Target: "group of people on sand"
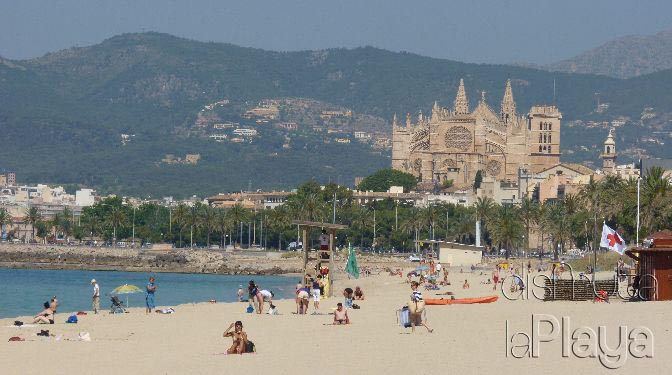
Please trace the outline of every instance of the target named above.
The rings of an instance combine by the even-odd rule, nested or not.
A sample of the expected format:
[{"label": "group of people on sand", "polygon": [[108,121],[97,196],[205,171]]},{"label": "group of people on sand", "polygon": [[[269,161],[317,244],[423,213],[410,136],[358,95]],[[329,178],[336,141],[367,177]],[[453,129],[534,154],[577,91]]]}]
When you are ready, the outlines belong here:
[{"label": "group of people on sand", "polygon": [[[273,311],[275,311],[275,307],[272,301],[274,296],[273,292],[265,289],[261,289],[254,281],[255,280],[250,280],[248,284],[248,300],[249,304],[253,307],[257,314],[262,314],[264,310],[264,306],[265,302],[269,302],[269,313],[273,314]],[[239,289],[239,301],[240,299],[240,293],[241,289]]]}]

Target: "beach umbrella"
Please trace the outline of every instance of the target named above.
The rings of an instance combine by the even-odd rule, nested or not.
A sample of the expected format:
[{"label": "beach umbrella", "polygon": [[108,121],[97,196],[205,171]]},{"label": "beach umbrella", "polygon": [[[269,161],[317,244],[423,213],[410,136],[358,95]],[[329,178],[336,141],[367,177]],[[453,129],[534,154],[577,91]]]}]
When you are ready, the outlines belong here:
[{"label": "beach umbrella", "polygon": [[425,271],[429,269],[429,267],[425,265],[421,265],[423,266],[419,266],[414,270],[417,271]]},{"label": "beach umbrella", "polygon": [[355,251],[352,248],[350,244],[349,243],[349,247],[348,252],[349,252],[348,259],[346,267],[346,272],[355,278],[359,278],[360,273],[359,268],[357,262]]},{"label": "beach umbrella", "polygon": [[116,295],[126,294],[126,307],[129,307],[128,298],[128,294],[141,293],[143,292],[140,288],[134,285],[126,284],[123,285],[118,287],[114,289],[111,293],[112,294],[118,294]]}]

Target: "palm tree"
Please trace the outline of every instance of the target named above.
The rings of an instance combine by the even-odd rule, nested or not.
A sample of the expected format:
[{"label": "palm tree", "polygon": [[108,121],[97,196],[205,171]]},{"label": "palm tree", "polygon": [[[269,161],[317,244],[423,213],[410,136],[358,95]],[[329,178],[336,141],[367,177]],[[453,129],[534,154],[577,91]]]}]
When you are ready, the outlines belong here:
[{"label": "palm tree", "polygon": [[597,219],[602,216],[602,196],[603,196],[601,184],[598,182],[591,176],[589,183],[583,186],[580,192],[580,196],[589,210],[593,213],[593,243],[590,248],[595,249],[597,236]]},{"label": "palm tree", "polygon": [[217,212],[214,208],[209,206],[205,206],[201,211],[200,220],[201,225],[206,231],[207,236],[206,237],[206,242],[208,249],[210,246],[210,239],[211,233],[218,229],[218,225],[217,216]]},{"label": "palm tree", "polygon": [[352,222],[354,229],[359,230],[360,238],[360,248],[363,248],[364,244],[364,237],[367,230],[371,225],[372,228],[372,216],[371,212],[366,207],[362,206],[357,206],[353,209],[352,216]]},{"label": "palm tree", "polygon": [[188,210],[187,206],[183,204],[179,204],[175,209],[172,215],[173,222],[177,225],[179,238],[179,247],[183,246],[182,233],[186,225]]},{"label": "palm tree", "polygon": [[324,219],[326,206],[324,201],[321,196],[317,193],[310,193],[297,197],[299,198],[298,202],[299,202],[298,210],[297,214],[303,219],[309,221],[321,221]]},{"label": "palm tree", "polygon": [[85,210],[83,214],[85,228],[91,238],[95,236],[99,232],[101,223],[99,218],[97,214],[93,211]]},{"label": "palm tree", "polygon": [[106,220],[107,224],[113,228],[113,239],[114,243],[113,246],[116,246],[117,234],[117,228],[126,224],[127,218],[125,213],[122,207],[117,206],[113,206],[108,212]]},{"label": "palm tree", "polygon": [[185,223],[190,229],[190,248],[193,249],[193,237],[194,229],[198,228],[203,226],[202,213],[203,209],[202,204],[198,203],[188,208],[190,209],[187,210],[186,223]]},{"label": "palm tree", "polygon": [[279,206],[269,211],[266,221],[267,226],[272,230],[277,232],[278,238],[278,250],[282,250],[282,235],[283,229],[286,229],[289,225],[290,222],[288,212],[286,208],[282,206]]},{"label": "palm tree", "polygon": [[492,224],[490,234],[491,234],[493,242],[498,243],[501,249],[502,245],[506,250],[505,256],[508,259],[512,249],[519,246],[521,244],[525,228],[520,218],[521,214],[517,208],[511,205],[504,205],[498,207],[492,217]]},{"label": "palm tree", "polygon": [[658,229],[664,223],[663,220],[655,220],[662,218],[664,209],[670,205],[670,180],[664,176],[664,170],[659,167],[653,167],[647,170],[646,175],[643,180],[641,192],[642,219],[643,227],[647,229],[647,233],[651,233]]},{"label": "palm tree", "polygon": [[409,210],[408,215],[406,219],[402,224],[401,229],[406,232],[410,233],[414,233],[415,249],[417,251],[420,230],[423,228],[426,222],[423,217],[419,209],[414,207]]},{"label": "palm tree", "polygon": [[40,211],[37,207],[33,206],[27,210],[26,215],[26,221],[31,224],[32,234],[32,239],[34,242],[35,238],[35,233],[36,229],[35,227],[38,221],[42,220],[42,216]]},{"label": "palm tree", "polygon": [[435,207],[433,207],[430,205],[424,210],[423,215],[427,223],[430,236],[431,239],[434,240],[434,234],[435,224],[439,218],[439,210]]},{"label": "palm tree", "polygon": [[[237,227],[239,231],[239,237],[240,243],[242,246],[242,227],[241,223],[247,221],[249,216],[249,211],[245,208],[239,203],[237,203],[229,210],[228,215],[232,221]],[[236,247],[236,243],[234,240],[234,250]]]},{"label": "palm tree", "polygon": [[12,222],[11,217],[8,211],[4,208],[0,208],[0,233],[1,233],[4,227]]},{"label": "palm tree", "polygon": [[558,260],[558,246],[560,246],[561,251],[564,252],[566,242],[570,240],[572,236],[572,221],[570,216],[568,215],[567,208],[564,201],[548,201],[544,204],[547,206],[546,212],[546,216],[543,222],[546,231],[552,236],[553,242],[554,259]]},{"label": "palm tree", "polygon": [[230,233],[233,228],[234,224],[230,219],[227,213],[224,209],[217,209],[216,212],[215,223],[216,221],[216,228],[220,235],[220,248],[226,248],[226,236]]},{"label": "palm tree", "polygon": [[[491,217],[496,204],[492,198],[486,197],[479,197],[474,204],[474,213],[476,221],[481,224],[481,238],[476,238],[480,243],[482,240],[482,234],[485,229],[487,224],[487,220]],[[479,237],[479,232],[475,234]]]},{"label": "palm tree", "polygon": [[531,229],[533,226],[537,224],[539,217],[539,206],[537,202],[533,201],[527,197],[524,197],[521,202],[518,212],[519,217],[523,224],[525,228],[525,232],[526,234],[524,247],[529,254],[530,249],[529,245]]}]

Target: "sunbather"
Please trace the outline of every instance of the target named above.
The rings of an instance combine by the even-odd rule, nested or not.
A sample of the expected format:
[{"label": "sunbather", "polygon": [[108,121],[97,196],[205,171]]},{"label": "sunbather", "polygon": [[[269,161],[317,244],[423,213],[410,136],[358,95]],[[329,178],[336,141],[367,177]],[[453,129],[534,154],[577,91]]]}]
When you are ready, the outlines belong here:
[{"label": "sunbather", "polygon": [[31,323],[36,324],[54,324],[54,312],[51,307],[48,307],[34,317],[34,321]]},{"label": "sunbather", "polygon": [[334,317],[333,324],[335,325],[350,324],[349,316],[348,315],[347,311],[343,306],[341,302],[337,303],[337,308],[334,312]]},{"label": "sunbather", "polygon": [[231,324],[225,332],[224,331],[223,337],[232,337],[233,342],[231,347],[227,350],[227,354],[242,354],[248,352],[248,339],[247,335],[243,330],[243,325],[241,321],[237,321]]},{"label": "sunbather", "polygon": [[363,291],[359,286],[356,286],[354,293],[355,299],[358,300],[364,300],[365,298]]}]

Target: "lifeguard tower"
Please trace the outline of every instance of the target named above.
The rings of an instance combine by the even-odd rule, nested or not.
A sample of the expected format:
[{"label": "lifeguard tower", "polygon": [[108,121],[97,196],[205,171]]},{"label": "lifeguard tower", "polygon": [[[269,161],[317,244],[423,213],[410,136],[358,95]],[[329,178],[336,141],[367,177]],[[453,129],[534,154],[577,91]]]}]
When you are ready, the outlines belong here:
[{"label": "lifeguard tower", "polygon": [[[348,225],[296,220],[291,223],[300,227],[302,235],[303,265],[303,274],[302,283],[306,284],[311,277],[315,277],[326,269],[326,273],[321,274],[327,277],[328,287],[327,297],[333,297],[334,265],[334,254],[335,234],[337,230],[343,230],[348,228]],[[309,231],[313,228],[318,228],[325,231],[329,237],[329,244],[327,250],[318,249],[316,258],[309,258]],[[311,263],[315,260],[315,264]]]}]

